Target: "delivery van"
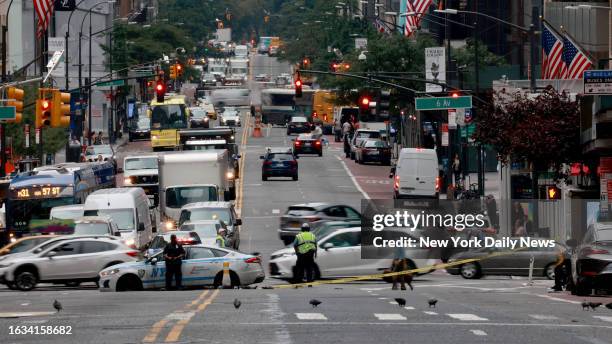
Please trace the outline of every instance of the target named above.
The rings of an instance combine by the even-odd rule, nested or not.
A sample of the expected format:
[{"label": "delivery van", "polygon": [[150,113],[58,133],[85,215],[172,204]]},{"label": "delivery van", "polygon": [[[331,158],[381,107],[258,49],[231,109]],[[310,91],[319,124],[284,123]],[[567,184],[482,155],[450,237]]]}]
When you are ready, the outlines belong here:
[{"label": "delivery van", "polygon": [[393,178],[393,184],[394,198],[439,198],[440,182],[438,160],[435,149],[411,148],[404,148],[400,151],[396,166],[392,168],[390,177]]}]

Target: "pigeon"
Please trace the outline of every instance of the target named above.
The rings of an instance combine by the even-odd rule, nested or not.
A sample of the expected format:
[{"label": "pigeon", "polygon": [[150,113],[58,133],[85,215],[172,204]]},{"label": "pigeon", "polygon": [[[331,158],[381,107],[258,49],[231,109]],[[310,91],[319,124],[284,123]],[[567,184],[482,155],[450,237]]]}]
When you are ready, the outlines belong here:
[{"label": "pigeon", "polygon": [[319,304],[323,303],[321,301],[314,299],[310,300],[309,303],[314,307],[312,308],[316,308]]},{"label": "pigeon", "polygon": [[612,303],[609,303],[605,305],[605,307],[612,310]]},{"label": "pigeon", "polygon": [[63,309],[62,305],[59,301],[55,300],[54,299],[53,306],[57,311],[58,312],[59,312]]},{"label": "pigeon", "polygon": [[436,308],[436,303],[439,301],[436,299],[429,299],[428,302],[429,308],[434,307],[432,308]]},{"label": "pigeon", "polygon": [[406,304],[406,300],[403,298],[396,298],[394,299],[400,307],[404,307]]},{"label": "pigeon", "polygon": [[592,310],[594,310],[598,307],[602,305],[602,303],[589,302],[589,308],[590,306]]},{"label": "pigeon", "polygon": [[233,304],[235,308],[236,309],[240,308],[241,304],[241,301],[236,298],[233,303]]},{"label": "pigeon", "polygon": [[583,311],[586,310],[588,311],[589,310],[589,306],[590,306],[588,302],[586,300],[581,303],[583,310]]}]

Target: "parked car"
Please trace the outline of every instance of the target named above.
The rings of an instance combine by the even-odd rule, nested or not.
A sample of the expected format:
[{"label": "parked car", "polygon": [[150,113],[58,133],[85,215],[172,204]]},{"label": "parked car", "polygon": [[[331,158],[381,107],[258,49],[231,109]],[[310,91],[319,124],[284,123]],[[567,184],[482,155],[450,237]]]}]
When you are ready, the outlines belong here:
[{"label": "parked car", "polygon": [[343,221],[348,220],[361,221],[361,214],[356,210],[349,206],[340,204],[318,203],[306,203],[289,206],[285,214],[280,217],[279,237],[286,245],[292,242],[297,233],[299,233],[302,224],[307,222],[314,226],[321,222],[330,221]]},{"label": "parked car", "polygon": [[228,237],[229,231],[226,224],[221,220],[201,220],[199,221],[189,221],[185,222],[179,227],[179,231],[192,231],[198,234],[200,238],[202,244],[212,246],[216,246],[216,238],[219,231],[222,227],[224,229],[226,234],[225,237],[226,242],[232,239]]},{"label": "parked car", "polygon": [[[554,277],[554,270],[558,255],[566,250],[565,246],[557,244],[553,247],[535,247],[518,250],[510,254],[493,256],[478,261],[465,263],[461,265],[446,268],[447,272],[454,275],[460,275],[464,278],[469,279],[476,279],[486,275],[528,276],[530,267],[530,258],[534,257],[533,276],[542,276],[552,280]],[[465,259],[480,258],[508,249],[504,248],[487,247],[460,252],[451,256],[448,262],[450,263]]]},{"label": "parked car", "polygon": [[571,257],[571,269],[572,275],[570,279],[570,288],[575,295],[588,295],[594,290],[612,290],[612,222],[600,222],[589,225],[588,229],[579,245],[575,246],[573,241],[569,243],[576,247]]},{"label": "parked car", "polygon": [[379,131],[375,130],[362,129],[358,129],[354,133],[350,142],[350,155],[351,159],[355,159],[356,150],[358,145],[364,140],[369,139],[381,139],[381,134]]},{"label": "parked car", "polygon": [[185,205],[181,209],[179,217],[179,226],[188,221],[217,220],[222,220],[227,227],[226,245],[235,249],[239,249],[240,241],[240,228],[242,221],[237,216],[233,202],[197,202]]},{"label": "parked car", "polygon": [[316,154],[319,156],[323,156],[323,146],[321,138],[313,136],[312,134],[300,134],[297,138],[293,140],[293,151],[296,158],[300,154]]},{"label": "parked car", "polygon": [[130,142],[134,141],[136,139],[141,139],[146,140],[150,139],[150,118],[143,116],[138,119],[138,120],[133,122],[129,129],[128,138]]},{"label": "parked car", "polygon": [[190,109],[190,127],[193,128],[209,128],[209,124],[210,120],[206,109],[201,107],[193,107],[191,108]]},{"label": "parked car", "polygon": [[[214,246],[203,245],[185,246],[186,256],[182,261],[183,285],[187,287],[197,287],[211,285],[217,287],[222,285],[224,264],[228,262],[231,286],[245,286],[263,281],[265,276],[260,257]],[[159,252],[148,259],[132,263],[115,265],[100,272],[100,291],[120,291],[162,288],[165,284],[164,274],[165,268],[163,252]]]},{"label": "parked car", "polygon": [[121,242],[120,238],[108,236],[94,236],[90,237],[74,236],[68,236],[63,240],[51,241],[49,245],[39,245],[35,250],[8,256],[0,261],[0,282],[14,287],[23,291],[28,291],[34,289],[38,283],[62,283],[72,285],[90,281],[96,282],[99,278],[98,273],[108,267],[121,263],[135,261],[139,255],[139,251],[130,248]]},{"label": "parked car", "polygon": [[387,142],[382,140],[374,139],[367,139],[362,141],[357,147],[356,152],[356,156],[355,161],[360,164],[363,164],[367,162],[378,162],[382,165],[391,165],[391,148]]},{"label": "parked car", "polygon": [[76,235],[101,235],[116,236],[120,237],[120,233],[118,228],[115,222],[108,216],[85,216],[75,220],[74,233]]},{"label": "parked car", "polygon": [[273,149],[269,148],[265,155],[259,156],[263,160],[262,167],[262,180],[267,181],[269,177],[290,177],[294,180],[298,180],[298,165],[297,158],[292,152],[291,148],[287,148]]},{"label": "parked car", "polygon": [[290,135],[294,133],[309,133],[311,130],[311,125],[306,117],[302,116],[293,116],[290,120],[287,125],[287,135]]}]

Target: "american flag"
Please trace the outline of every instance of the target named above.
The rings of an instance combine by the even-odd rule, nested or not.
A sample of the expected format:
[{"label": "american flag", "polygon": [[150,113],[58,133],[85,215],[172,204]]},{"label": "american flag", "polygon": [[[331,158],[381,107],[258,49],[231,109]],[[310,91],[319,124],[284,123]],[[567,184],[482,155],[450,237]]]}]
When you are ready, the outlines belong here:
[{"label": "american flag", "polygon": [[51,20],[51,15],[54,9],[54,0],[34,0],[34,5],[37,15],[38,19],[37,32],[37,37],[41,37],[46,30]]},{"label": "american flag", "polygon": [[[415,23],[417,27],[420,23],[421,18],[428,10],[433,1],[434,0],[414,0],[414,11],[417,15],[415,17]],[[406,0],[409,1],[411,0]]]},{"label": "american flag", "polygon": [[386,26],[384,22],[377,18],[374,22],[374,25],[379,32],[382,33],[387,33],[389,32],[389,28]]},{"label": "american flag", "polygon": [[542,40],[542,79],[554,79],[561,78],[565,75],[561,73],[564,68],[563,53],[563,40],[547,23],[543,23]]},{"label": "american flag", "polygon": [[416,20],[415,15],[410,15],[415,12],[415,10],[411,0],[406,0],[406,18],[404,28],[404,36],[409,37],[414,32],[416,25]]},{"label": "american flag", "polygon": [[577,44],[566,34],[563,41],[564,45],[563,55],[567,70],[565,74],[565,79],[581,79],[583,76],[583,72],[588,69],[592,66],[592,61],[587,57],[585,53],[579,49]]}]

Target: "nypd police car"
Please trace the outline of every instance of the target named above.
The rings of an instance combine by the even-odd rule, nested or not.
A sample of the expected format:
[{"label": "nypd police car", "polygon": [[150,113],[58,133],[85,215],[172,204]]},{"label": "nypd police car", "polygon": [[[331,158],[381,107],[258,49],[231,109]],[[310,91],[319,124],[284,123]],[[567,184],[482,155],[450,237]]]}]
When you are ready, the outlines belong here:
[{"label": "nypd police car", "polygon": [[[182,281],[184,287],[197,287],[209,285],[219,286],[224,284],[223,277],[224,263],[228,262],[229,278],[225,283],[234,286],[243,286],[262,282],[265,276],[260,257],[242,253],[228,249],[205,245],[185,246],[186,255],[182,263]],[[100,291],[121,291],[151,289],[161,288],[165,286],[165,264],[162,251],[147,259],[129,263],[115,265],[100,272]]]}]

